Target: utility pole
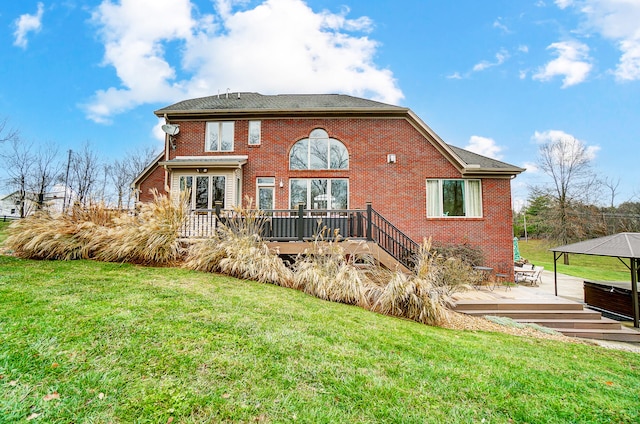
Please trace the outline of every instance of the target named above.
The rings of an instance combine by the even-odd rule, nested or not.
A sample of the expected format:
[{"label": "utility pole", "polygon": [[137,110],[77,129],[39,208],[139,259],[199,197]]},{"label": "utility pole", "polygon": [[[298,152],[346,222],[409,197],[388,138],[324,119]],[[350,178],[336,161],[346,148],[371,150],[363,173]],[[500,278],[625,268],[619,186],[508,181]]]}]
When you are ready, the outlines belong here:
[{"label": "utility pole", "polygon": [[[72,156],[72,151],[73,150],[69,149],[68,154],[68,160],[66,170],[66,172],[64,190],[63,205],[62,210],[63,214],[66,210],[67,195],[68,189],[68,183],[70,164]],[[70,197],[71,197],[69,194],[69,201],[71,201]]]}]

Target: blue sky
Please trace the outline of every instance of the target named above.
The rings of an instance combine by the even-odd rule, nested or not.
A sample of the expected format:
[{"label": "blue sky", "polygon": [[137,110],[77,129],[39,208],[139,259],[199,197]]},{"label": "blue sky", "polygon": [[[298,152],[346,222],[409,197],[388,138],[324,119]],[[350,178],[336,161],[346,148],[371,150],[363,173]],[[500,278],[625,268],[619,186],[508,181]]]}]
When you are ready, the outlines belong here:
[{"label": "blue sky", "polygon": [[367,0],[119,0],[103,1],[55,0],[2,2],[0,9],[0,118],[7,118],[10,126],[19,129],[23,139],[37,144],[56,143],[61,150],[78,149],[86,140],[108,161],[125,152],[151,145],[161,146],[162,134],[153,110],[183,99],[233,91],[269,93],[341,93],[365,97],[411,108],[447,142],[529,169],[511,183],[517,203],[527,197],[527,185],[545,179],[535,166],[539,143],[552,138],[575,138],[588,146],[598,175],[620,181],[616,202],[640,199],[638,152],[640,124],[640,0],[450,0],[371,1]]}]

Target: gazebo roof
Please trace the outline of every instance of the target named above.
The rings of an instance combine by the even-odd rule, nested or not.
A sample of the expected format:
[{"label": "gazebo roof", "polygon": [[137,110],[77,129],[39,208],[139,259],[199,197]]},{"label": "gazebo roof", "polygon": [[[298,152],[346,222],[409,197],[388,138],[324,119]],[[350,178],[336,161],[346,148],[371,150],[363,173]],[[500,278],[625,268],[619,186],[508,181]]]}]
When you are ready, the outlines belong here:
[{"label": "gazebo roof", "polygon": [[634,233],[626,232],[570,244],[549,249],[554,252],[571,253],[604,256],[624,258],[631,258],[640,259],[640,233]]}]

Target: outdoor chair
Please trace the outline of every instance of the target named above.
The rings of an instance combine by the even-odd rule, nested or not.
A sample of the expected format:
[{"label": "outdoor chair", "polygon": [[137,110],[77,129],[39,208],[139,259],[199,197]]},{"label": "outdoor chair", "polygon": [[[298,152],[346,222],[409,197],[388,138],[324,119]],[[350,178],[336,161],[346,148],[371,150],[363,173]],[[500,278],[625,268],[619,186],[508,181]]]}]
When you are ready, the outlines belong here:
[{"label": "outdoor chair", "polygon": [[523,273],[518,276],[518,283],[528,283],[533,286],[538,286],[541,282],[541,274],[545,267],[539,266],[535,266],[532,273]]}]

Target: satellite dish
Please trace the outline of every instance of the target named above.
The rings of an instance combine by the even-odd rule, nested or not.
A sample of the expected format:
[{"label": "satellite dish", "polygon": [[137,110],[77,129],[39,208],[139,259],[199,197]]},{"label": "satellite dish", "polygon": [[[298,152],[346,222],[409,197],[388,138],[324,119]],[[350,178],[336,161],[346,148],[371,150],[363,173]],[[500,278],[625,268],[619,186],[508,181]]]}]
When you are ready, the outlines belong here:
[{"label": "satellite dish", "polygon": [[163,125],[162,126],[162,130],[167,134],[170,136],[174,136],[178,134],[179,132],[179,125],[167,124]]}]

